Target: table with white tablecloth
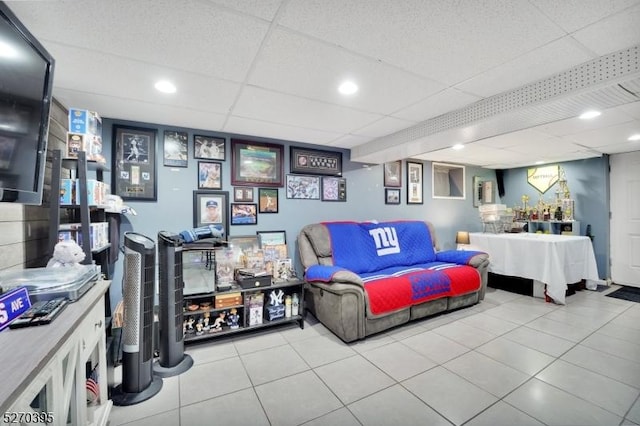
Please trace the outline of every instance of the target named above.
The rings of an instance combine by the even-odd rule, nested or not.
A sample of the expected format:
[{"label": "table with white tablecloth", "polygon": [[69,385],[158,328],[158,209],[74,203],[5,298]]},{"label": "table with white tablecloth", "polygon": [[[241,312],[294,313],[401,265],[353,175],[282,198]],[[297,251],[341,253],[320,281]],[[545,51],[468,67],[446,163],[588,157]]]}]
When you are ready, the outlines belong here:
[{"label": "table with white tablecloth", "polygon": [[489,271],[496,274],[520,277],[539,281],[546,284],[546,294],[557,303],[564,304],[567,284],[575,283],[585,279],[595,280],[599,279],[594,251],[589,237],[547,234],[525,233],[470,233],[471,248],[487,252],[490,257]]}]

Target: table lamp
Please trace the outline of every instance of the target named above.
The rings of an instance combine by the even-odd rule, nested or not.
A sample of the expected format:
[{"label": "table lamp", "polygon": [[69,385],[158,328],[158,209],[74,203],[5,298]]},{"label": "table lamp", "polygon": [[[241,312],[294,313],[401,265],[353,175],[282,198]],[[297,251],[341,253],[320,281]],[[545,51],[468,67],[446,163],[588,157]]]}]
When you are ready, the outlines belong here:
[{"label": "table lamp", "polygon": [[456,235],[456,239],[457,249],[462,250],[464,250],[470,243],[469,231],[458,231]]}]

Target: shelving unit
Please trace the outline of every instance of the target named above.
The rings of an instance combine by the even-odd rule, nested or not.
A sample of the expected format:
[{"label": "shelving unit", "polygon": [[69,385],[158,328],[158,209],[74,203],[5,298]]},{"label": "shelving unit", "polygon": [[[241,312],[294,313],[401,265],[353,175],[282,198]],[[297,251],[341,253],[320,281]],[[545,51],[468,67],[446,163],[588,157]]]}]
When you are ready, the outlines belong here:
[{"label": "shelving unit", "polygon": [[535,233],[539,231],[543,233],[571,235],[580,235],[580,221],[528,221],[528,232]]},{"label": "shelving unit", "polygon": [[[185,327],[185,343],[207,339],[212,339],[222,336],[279,325],[287,323],[297,322],[300,328],[304,328],[304,280],[292,280],[274,283],[270,286],[244,289],[236,284],[229,291],[198,294],[185,296],[184,309]],[[286,297],[297,293],[299,302],[298,309],[298,314],[269,321],[266,317],[265,310],[269,300],[269,293],[273,290],[282,290]],[[262,323],[250,325],[249,310],[249,295],[263,294]],[[222,312],[228,313],[231,309],[236,309],[239,315],[238,328],[230,328],[226,321],[221,330],[214,331],[213,327],[216,318]],[[240,294],[243,303],[217,308],[215,307],[216,297],[232,295],[236,293]],[[210,307],[202,309],[189,310],[188,305],[210,303]],[[208,328],[204,324],[206,314],[210,314]],[[201,320],[202,331],[197,331],[197,325]],[[187,325],[192,318],[193,330]],[[186,288],[189,283],[185,283]]]}]

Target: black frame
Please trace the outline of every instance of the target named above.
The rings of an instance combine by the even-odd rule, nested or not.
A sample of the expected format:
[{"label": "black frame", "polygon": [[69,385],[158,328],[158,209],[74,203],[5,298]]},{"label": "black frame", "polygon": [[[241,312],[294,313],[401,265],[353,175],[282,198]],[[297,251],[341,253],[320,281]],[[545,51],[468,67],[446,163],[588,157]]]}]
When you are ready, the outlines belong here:
[{"label": "black frame", "polygon": [[305,174],[335,176],[342,176],[342,152],[328,151],[290,146],[290,172],[296,174]]},{"label": "black frame", "polygon": [[[287,174],[286,179],[287,184],[286,187],[286,199],[297,199],[316,200],[320,200],[320,194],[321,190],[320,185],[320,176],[309,176],[295,175]],[[291,184],[293,181],[300,182],[306,181],[305,186],[310,187],[308,186],[312,185],[316,188],[316,193],[309,196],[302,196],[289,190],[293,190]]]},{"label": "black frame", "polygon": [[[385,204],[392,205],[397,205],[401,204],[401,189],[399,188],[385,188]],[[397,201],[392,201],[390,197],[391,197],[393,192],[397,194]]]},{"label": "black frame", "polygon": [[235,187],[233,190],[234,197],[233,195],[234,202],[254,202],[254,187]]},{"label": "black frame", "polygon": [[[217,225],[221,225],[224,229],[225,235],[224,233],[225,239],[229,234],[229,195],[228,191],[218,191],[198,190],[193,192],[193,214],[194,220],[193,224],[195,228],[204,226],[213,225],[219,228]],[[218,201],[222,201],[223,205],[218,207],[221,215],[221,220],[217,222],[202,221],[203,206],[203,204],[212,199]]]},{"label": "black frame", "polygon": [[321,182],[321,201],[328,201],[347,202],[347,189],[346,178],[330,177],[322,177]]},{"label": "black frame", "polygon": [[[171,167],[188,167],[188,133],[180,131],[164,131],[163,136],[163,165]],[[168,142],[171,144],[176,144],[179,151],[180,158],[177,159],[167,158],[168,152]],[[170,150],[174,152],[174,149]]]},{"label": "black frame", "polygon": [[[202,189],[221,190],[222,188],[222,163],[218,162],[198,161],[197,179],[198,181],[198,189]],[[205,184],[208,180],[208,173],[203,182],[203,176],[204,178],[202,167],[211,165],[213,167],[217,166],[218,170],[218,182],[217,180],[218,185],[212,186],[206,186]]]},{"label": "black frame", "polygon": [[265,244],[263,244],[263,237],[265,237],[271,234],[272,235],[277,237],[281,237],[281,242],[275,243],[273,244],[286,244],[286,230],[279,230],[275,231],[257,231],[256,234],[258,237],[258,241],[260,248],[264,248]]},{"label": "black frame", "polygon": [[[256,225],[258,222],[258,218],[257,203],[231,203],[231,225]],[[234,211],[238,211],[242,209],[243,210],[249,209],[252,210],[252,214],[247,216],[243,216],[236,218],[234,215]],[[242,220],[240,219],[250,218],[253,217],[253,221],[248,221]]]},{"label": "black frame", "polygon": [[[406,179],[407,183],[406,196],[406,204],[424,204],[424,164],[419,162],[407,161],[406,164]],[[418,171],[415,173],[412,171]]]},{"label": "black frame", "polygon": [[[259,213],[263,214],[278,213],[279,211],[279,192],[277,188],[258,188],[258,197]],[[267,205],[269,195],[275,199],[275,209],[272,207],[267,209]],[[263,204],[263,194],[265,199]]]},{"label": "black frame", "polygon": [[[253,186],[258,185],[263,186],[282,187],[284,184],[284,167],[283,163],[284,149],[282,145],[249,141],[236,139],[231,139],[231,184],[235,186]],[[247,174],[247,170],[243,169],[242,165],[248,156],[254,156],[252,164],[266,164],[268,169],[270,161],[274,163],[270,165],[273,174],[271,177],[267,176],[255,176],[255,174],[260,174],[261,170],[254,170],[255,173]]]},{"label": "black frame", "polygon": [[[402,188],[402,161],[400,160],[391,162],[387,162],[383,164],[383,187]],[[397,166],[397,170],[392,170],[392,166]],[[395,179],[398,182],[394,182]]]},{"label": "black frame", "polygon": [[[226,161],[226,154],[227,138],[225,137],[198,135],[194,134],[193,138],[194,142],[194,158],[197,159]],[[204,152],[199,147],[204,143],[211,144],[215,144],[216,151]]]},{"label": "black frame", "polygon": [[[156,161],[157,129],[119,125],[113,125],[113,144],[114,148],[112,181],[114,194],[119,196],[124,200],[157,201],[157,176]],[[125,144],[128,144],[129,151],[125,151]],[[132,140],[136,140],[135,149],[132,144]]]}]

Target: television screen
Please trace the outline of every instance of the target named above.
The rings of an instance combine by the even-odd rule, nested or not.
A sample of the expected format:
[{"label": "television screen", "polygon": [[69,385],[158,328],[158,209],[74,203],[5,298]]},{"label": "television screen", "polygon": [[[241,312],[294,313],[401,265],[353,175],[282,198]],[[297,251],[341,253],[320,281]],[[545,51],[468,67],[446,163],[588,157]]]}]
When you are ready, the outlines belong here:
[{"label": "television screen", "polygon": [[54,59],[24,26],[4,3],[0,1],[0,200],[17,202],[25,204],[41,204],[46,153],[49,116],[53,77]]}]

